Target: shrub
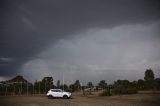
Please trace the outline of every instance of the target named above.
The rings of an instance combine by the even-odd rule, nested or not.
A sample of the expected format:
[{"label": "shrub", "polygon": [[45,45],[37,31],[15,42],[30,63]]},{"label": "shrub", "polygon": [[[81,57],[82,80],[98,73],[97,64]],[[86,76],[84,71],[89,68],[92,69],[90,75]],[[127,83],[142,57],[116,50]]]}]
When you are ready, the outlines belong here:
[{"label": "shrub", "polygon": [[128,88],[117,89],[119,88],[112,89],[114,90],[112,92],[115,94],[134,94],[138,92],[136,88],[128,87]]},{"label": "shrub", "polygon": [[134,94],[138,92],[136,88],[127,88],[126,92],[127,90],[126,94]]},{"label": "shrub", "polygon": [[111,96],[111,92],[109,90],[105,90],[103,91],[98,95],[101,96]]}]

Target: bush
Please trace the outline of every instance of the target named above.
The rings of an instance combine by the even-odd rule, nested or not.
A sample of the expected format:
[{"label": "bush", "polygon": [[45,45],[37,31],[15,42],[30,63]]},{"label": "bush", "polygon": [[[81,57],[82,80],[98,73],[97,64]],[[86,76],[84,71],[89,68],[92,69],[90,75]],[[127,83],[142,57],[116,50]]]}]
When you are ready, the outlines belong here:
[{"label": "bush", "polygon": [[136,88],[129,87],[127,88],[118,89],[120,88],[114,88],[112,92],[115,94],[134,94],[138,92]]},{"label": "bush", "polygon": [[105,90],[103,91],[98,95],[101,96],[111,96],[111,94],[109,90]]},{"label": "bush", "polygon": [[138,92],[136,88],[127,88],[127,91],[126,89],[127,93],[125,94],[134,94]]}]

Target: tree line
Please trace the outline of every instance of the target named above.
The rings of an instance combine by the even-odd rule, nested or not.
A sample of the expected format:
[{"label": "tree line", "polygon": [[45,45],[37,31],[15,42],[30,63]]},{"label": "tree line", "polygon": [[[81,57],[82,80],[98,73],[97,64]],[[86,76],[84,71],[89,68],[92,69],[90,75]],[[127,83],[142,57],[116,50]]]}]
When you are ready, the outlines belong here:
[{"label": "tree line", "polygon": [[47,93],[48,90],[53,88],[62,89],[66,91],[75,92],[82,91],[84,95],[88,90],[90,95],[92,92],[93,91],[102,91],[100,94],[100,95],[105,96],[124,94],[130,94],[137,93],[137,91],[142,90],[160,90],[160,78],[155,78],[154,73],[152,70],[153,69],[147,69],[144,74],[144,79],[138,79],[140,80],[129,82],[131,81],[125,80],[120,80],[114,81],[114,83],[108,85],[106,81],[105,80],[101,80],[97,85],[93,85],[93,83],[92,82],[88,82],[86,85],[82,85],[79,80],[76,80],[75,83],[69,85],[60,83],[60,81],[59,79],[55,85],[53,82],[53,77],[45,77],[40,81],[36,81],[33,83],[28,82],[28,81],[21,76],[19,75],[11,79],[12,80],[2,81],[0,83],[0,95],[20,95],[39,94],[43,94]]}]

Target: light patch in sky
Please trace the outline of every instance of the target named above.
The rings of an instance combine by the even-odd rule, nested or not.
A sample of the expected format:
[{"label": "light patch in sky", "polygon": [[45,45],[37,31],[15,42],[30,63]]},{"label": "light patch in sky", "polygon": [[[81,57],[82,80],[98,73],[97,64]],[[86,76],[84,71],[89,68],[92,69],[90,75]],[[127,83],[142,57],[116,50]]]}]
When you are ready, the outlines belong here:
[{"label": "light patch in sky", "polygon": [[14,60],[14,59],[6,57],[1,57],[0,60],[0,62],[10,62]]},{"label": "light patch in sky", "polygon": [[23,12],[29,15],[35,16],[34,15],[34,14],[26,8],[22,6],[17,3],[14,3],[17,8],[18,8]]},{"label": "light patch in sky", "polygon": [[32,21],[27,18],[28,17],[22,16],[21,18],[23,23],[28,27],[26,28],[33,30],[37,30],[36,26],[31,22]]},{"label": "light patch in sky", "polygon": [[[22,71],[21,74],[28,77],[31,82],[36,80],[34,79],[40,80],[46,76],[52,76],[56,80],[62,80],[62,76],[65,75],[65,83],[69,84],[74,82],[78,78],[82,83],[86,83],[89,81],[96,83],[103,79],[110,83],[112,83],[114,80],[121,79],[135,80],[144,78],[144,73],[147,68],[156,68],[160,63],[160,54],[159,56],[160,48],[159,35],[158,26],[160,26],[160,21],[156,21],[156,22],[148,24],[142,25],[143,24],[124,25],[118,26],[111,29],[90,29],[87,31],[76,36],[71,39],[61,39],[56,45],[54,44],[47,49],[38,54],[36,58],[25,63],[21,68]],[[32,77],[29,78],[29,76],[34,76]]]},{"label": "light patch in sky", "polygon": [[7,77],[0,76],[0,81],[4,81],[10,79]]}]

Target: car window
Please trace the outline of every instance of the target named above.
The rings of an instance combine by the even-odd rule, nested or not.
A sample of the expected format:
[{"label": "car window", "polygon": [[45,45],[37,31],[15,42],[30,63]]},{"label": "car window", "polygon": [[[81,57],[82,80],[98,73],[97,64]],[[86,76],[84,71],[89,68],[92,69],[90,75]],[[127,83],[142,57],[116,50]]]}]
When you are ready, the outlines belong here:
[{"label": "car window", "polygon": [[53,92],[58,92],[55,90],[50,90]]},{"label": "car window", "polygon": [[53,92],[61,92],[61,90],[50,90]]},{"label": "car window", "polygon": [[55,92],[55,90],[50,90],[53,92]]},{"label": "car window", "polygon": [[57,92],[61,92],[61,90],[57,90]]}]

